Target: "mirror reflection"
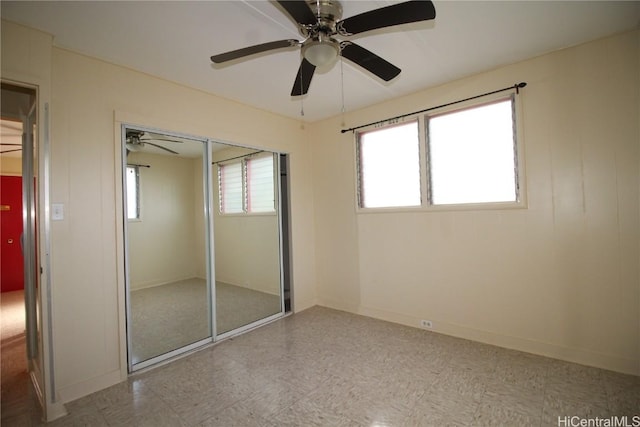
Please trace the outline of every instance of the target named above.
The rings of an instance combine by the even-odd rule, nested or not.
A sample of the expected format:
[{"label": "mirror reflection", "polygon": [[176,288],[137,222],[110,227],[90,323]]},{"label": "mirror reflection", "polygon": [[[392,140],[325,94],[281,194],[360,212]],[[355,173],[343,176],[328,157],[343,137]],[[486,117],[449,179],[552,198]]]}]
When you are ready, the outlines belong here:
[{"label": "mirror reflection", "polygon": [[126,133],[127,166],[126,173],[130,323],[131,347],[130,351],[133,364],[164,354],[211,336],[209,300],[206,261],[203,177],[203,161],[206,145],[202,142],[128,129]]},{"label": "mirror reflection", "polygon": [[[214,340],[215,336],[227,334],[257,321],[283,313],[281,269],[278,155],[271,152],[179,137],[130,128],[125,128],[126,169],[123,181],[126,210],[128,287],[128,317],[130,368],[134,370]],[[213,163],[205,168],[207,144],[211,146]]]},{"label": "mirror reflection", "polygon": [[275,153],[214,143],[213,153],[214,169],[214,218],[216,313],[216,328],[219,335],[278,313],[282,312],[280,252],[277,173],[278,159]]}]

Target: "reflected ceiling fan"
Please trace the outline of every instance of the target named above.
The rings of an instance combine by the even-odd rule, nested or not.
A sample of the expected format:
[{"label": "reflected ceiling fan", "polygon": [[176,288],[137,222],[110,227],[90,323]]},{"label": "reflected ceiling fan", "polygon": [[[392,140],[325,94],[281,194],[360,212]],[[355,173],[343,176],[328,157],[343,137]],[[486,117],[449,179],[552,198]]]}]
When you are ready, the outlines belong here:
[{"label": "reflected ceiling fan", "polygon": [[150,141],[181,143],[184,141],[155,137],[145,137],[145,131],[134,130],[128,129],[126,132],[126,144],[127,152],[132,151],[141,151],[143,147],[147,144],[174,154],[180,154],[175,151],[158,144]]},{"label": "reflected ceiling fan", "polygon": [[336,0],[281,0],[277,1],[298,25],[298,29],[304,40],[289,39],[264,43],[211,56],[211,61],[217,64],[272,50],[301,46],[302,60],[290,96],[299,96],[307,93],[316,67],[321,67],[330,63],[337,57],[341,56],[351,61],[385,81],[390,81],[401,72],[399,68],[366,49],[350,41],[340,41],[336,37],[345,37],[376,29],[434,19],[436,15],[435,7],[430,0],[415,0],[391,5],[359,14],[342,20],[342,5]]}]

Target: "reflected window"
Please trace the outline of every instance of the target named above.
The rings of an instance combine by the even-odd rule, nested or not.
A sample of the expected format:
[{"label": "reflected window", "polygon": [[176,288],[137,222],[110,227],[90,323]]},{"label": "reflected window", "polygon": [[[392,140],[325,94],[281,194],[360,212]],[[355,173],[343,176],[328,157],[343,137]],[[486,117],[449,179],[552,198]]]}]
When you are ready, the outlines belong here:
[{"label": "reflected window", "polygon": [[131,220],[140,219],[140,199],[139,192],[140,188],[139,181],[139,168],[136,166],[127,166],[126,171],[126,177],[127,209],[127,219]]},{"label": "reflected window", "polygon": [[223,165],[219,165],[218,171],[220,192],[220,213],[239,213],[243,212],[243,190],[242,167],[242,163],[238,162]]},{"label": "reflected window", "polygon": [[219,187],[220,201],[219,212],[225,214],[250,213],[264,213],[275,212],[274,155],[254,157],[231,163],[222,164],[218,166]]},{"label": "reflected window", "polygon": [[246,212],[275,212],[275,200],[273,163],[273,156],[269,156],[246,159],[247,207],[246,205]]}]

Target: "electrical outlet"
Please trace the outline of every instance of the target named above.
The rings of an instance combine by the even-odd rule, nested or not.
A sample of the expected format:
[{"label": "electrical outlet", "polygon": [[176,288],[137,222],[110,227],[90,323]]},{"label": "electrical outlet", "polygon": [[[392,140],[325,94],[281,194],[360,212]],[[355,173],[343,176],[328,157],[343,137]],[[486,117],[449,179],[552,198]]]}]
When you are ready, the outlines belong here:
[{"label": "electrical outlet", "polygon": [[429,329],[431,329],[433,328],[433,324],[432,321],[428,320],[421,320],[421,327]]}]

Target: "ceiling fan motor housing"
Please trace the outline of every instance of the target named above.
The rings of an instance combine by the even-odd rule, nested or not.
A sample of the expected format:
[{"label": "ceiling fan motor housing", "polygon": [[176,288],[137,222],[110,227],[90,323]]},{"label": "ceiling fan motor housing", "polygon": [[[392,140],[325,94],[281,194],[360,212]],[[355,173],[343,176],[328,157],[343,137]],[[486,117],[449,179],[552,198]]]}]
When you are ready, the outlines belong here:
[{"label": "ceiling fan motor housing", "polygon": [[309,0],[307,3],[318,19],[317,23],[307,26],[301,27],[302,36],[314,38],[321,34],[321,33],[330,36],[336,34],[336,22],[340,20],[342,17],[343,10],[341,4],[335,0]]},{"label": "ceiling fan motor housing", "polygon": [[139,144],[141,143],[140,139],[144,132],[135,130],[128,129],[126,135],[127,143],[135,144]]},{"label": "ceiling fan motor housing", "polygon": [[307,3],[316,16],[318,21],[314,24],[300,26],[300,31],[303,36],[307,38],[303,44],[302,49],[302,56],[315,66],[322,66],[332,62],[340,53],[340,43],[331,37],[337,33],[336,22],[342,18],[342,7],[339,2],[330,0],[315,1],[309,0]]}]

